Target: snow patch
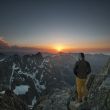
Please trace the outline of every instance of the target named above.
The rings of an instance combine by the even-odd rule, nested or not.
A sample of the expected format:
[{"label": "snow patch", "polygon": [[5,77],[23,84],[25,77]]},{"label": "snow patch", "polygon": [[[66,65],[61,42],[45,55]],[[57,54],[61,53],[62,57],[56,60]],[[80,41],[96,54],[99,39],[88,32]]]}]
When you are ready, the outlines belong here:
[{"label": "snow patch", "polygon": [[38,92],[42,92],[40,91],[46,89],[45,85],[41,85],[39,81],[39,80],[36,79],[36,75],[38,71],[37,69],[36,72],[31,74],[26,73],[28,72],[22,73],[24,72],[19,72],[19,74],[23,74],[27,76],[28,77],[32,78],[33,81],[36,89]]},{"label": "snow patch", "polygon": [[37,101],[36,98],[36,97],[35,95],[32,101],[32,104],[27,106],[29,107],[28,108],[31,110],[32,110]]},{"label": "snow patch", "polygon": [[36,102],[36,97],[34,97],[32,101],[32,106],[34,106]]},{"label": "snow patch", "polygon": [[0,59],[0,62],[2,62],[6,59],[4,58],[5,59]]},{"label": "snow patch", "polygon": [[0,94],[3,94],[1,95],[5,94],[5,91],[1,91]]},{"label": "snow patch", "polygon": [[45,85],[40,85],[40,87],[43,91],[44,90],[46,89]]},{"label": "snow patch", "polygon": [[19,85],[21,86],[16,86],[14,90],[12,91],[17,95],[22,95],[26,94],[26,91],[27,93],[29,88],[31,88],[27,85]]},{"label": "snow patch", "polygon": [[11,87],[11,83],[13,79],[14,71],[20,68],[15,66],[17,65],[14,63],[13,64],[12,69],[12,73],[10,79],[10,89]]},{"label": "snow patch", "polygon": [[56,80],[55,76],[53,79]]}]

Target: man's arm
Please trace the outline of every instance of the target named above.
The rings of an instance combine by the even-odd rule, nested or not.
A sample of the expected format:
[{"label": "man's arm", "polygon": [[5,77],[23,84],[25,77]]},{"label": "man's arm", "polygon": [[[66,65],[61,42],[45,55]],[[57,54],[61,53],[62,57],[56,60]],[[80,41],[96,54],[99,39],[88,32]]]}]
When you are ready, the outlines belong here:
[{"label": "man's arm", "polygon": [[77,76],[78,67],[78,63],[77,61],[74,67],[74,70],[73,71],[76,76]]},{"label": "man's arm", "polygon": [[91,67],[89,62],[87,62],[88,68],[88,69],[87,73],[90,74],[91,72]]}]

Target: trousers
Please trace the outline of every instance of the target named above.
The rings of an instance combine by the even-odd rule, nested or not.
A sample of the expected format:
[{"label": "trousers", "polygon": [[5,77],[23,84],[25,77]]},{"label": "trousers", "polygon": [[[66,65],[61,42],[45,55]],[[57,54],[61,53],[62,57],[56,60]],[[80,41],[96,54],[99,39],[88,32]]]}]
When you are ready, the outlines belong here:
[{"label": "trousers", "polygon": [[76,77],[76,85],[78,97],[78,99],[81,99],[82,101],[82,98],[87,96],[88,95],[88,91],[86,85],[86,79],[83,79]]}]

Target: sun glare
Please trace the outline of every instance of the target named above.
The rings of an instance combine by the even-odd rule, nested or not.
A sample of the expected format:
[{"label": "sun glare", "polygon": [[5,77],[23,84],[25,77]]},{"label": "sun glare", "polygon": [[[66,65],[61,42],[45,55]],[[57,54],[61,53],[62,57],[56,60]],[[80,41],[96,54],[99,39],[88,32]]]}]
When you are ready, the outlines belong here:
[{"label": "sun glare", "polygon": [[64,49],[63,46],[56,46],[55,49],[59,52],[63,50]]}]

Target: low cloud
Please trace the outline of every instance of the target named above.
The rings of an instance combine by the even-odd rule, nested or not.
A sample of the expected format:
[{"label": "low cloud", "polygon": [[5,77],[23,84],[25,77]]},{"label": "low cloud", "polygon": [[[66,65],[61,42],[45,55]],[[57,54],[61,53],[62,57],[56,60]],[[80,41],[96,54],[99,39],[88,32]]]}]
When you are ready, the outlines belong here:
[{"label": "low cloud", "polygon": [[0,52],[4,52],[8,53],[6,52],[11,53],[35,53],[39,51],[40,49],[30,47],[26,47],[15,45],[10,45],[4,38],[0,36]]},{"label": "low cloud", "polygon": [[0,49],[9,48],[10,47],[7,41],[2,37],[0,37]]}]

